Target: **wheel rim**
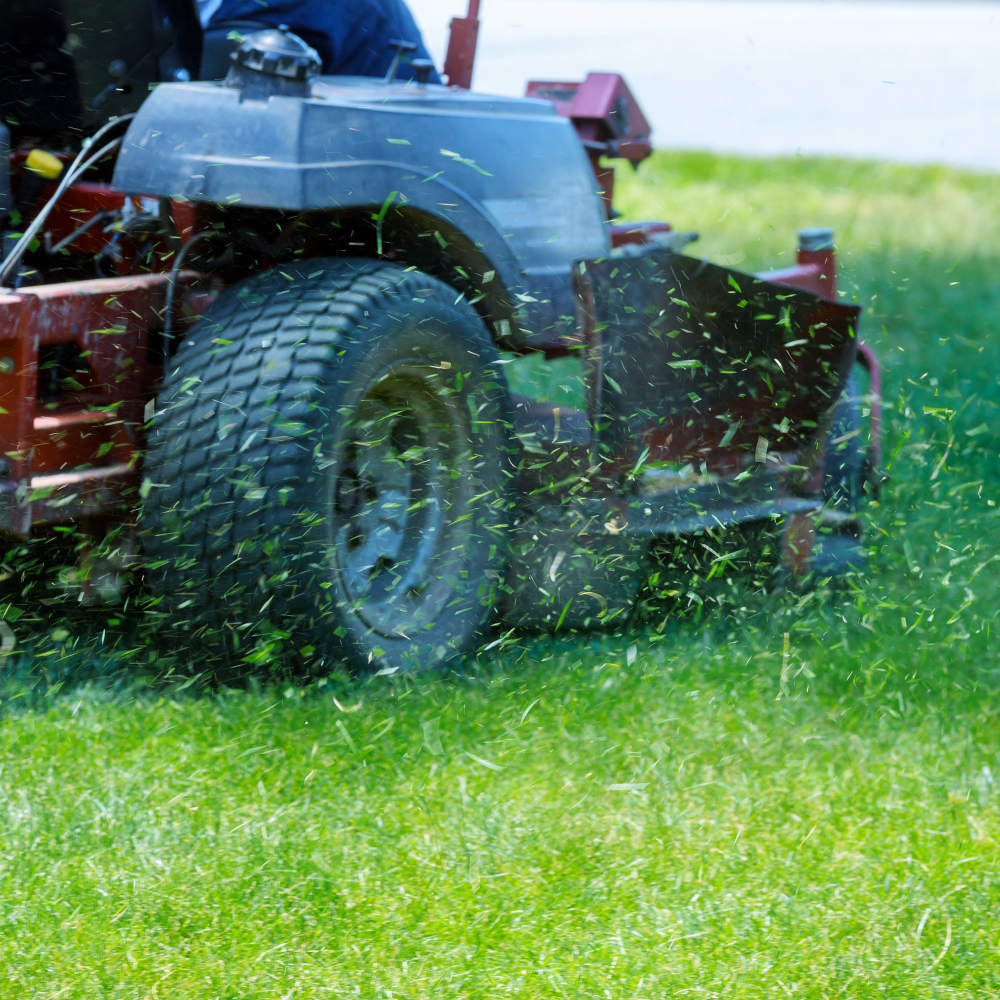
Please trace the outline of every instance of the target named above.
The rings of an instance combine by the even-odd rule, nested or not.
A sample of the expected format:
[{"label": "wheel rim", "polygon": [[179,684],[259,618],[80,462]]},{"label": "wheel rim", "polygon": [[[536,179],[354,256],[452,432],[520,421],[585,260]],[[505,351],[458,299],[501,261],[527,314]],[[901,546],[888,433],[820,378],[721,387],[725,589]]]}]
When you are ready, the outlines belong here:
[{"label": "wheel rim", "polygon": [[413,640],[413,632],[432,625],[453,597],[472,530],[471,518],[460,519],[472,498],[472,457],[467,414],[463,412],[462,399],[432,369],[411,362],[392,365],[369,384],[340,443],[330,487],[332,561],[339,595],[366,627],[386,638]]}]

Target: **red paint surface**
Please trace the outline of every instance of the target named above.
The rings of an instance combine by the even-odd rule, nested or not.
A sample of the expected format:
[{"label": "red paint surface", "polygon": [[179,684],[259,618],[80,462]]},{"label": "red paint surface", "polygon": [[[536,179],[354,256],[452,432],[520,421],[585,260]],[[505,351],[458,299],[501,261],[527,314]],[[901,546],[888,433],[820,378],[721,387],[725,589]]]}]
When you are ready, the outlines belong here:
[{"label": "red paint surface", "polygon": [[820,295],[832,301],[837,301],[836,280],[836,257],[835,250],[812,251],[797,250],[797,264],[790,268],[758,273],[757,277],[770,283],[803,290]]},{"label": "red paint surface", "polygon": [[672,224],[664,222],[646,221],[623,224],[617,224],[610,227],[611,245],[616,248],[626,245],[645,245],[655,243],[656,234],[664,234],[672,231]]},{"label": "red paint surface", "polygon": [[[96,183],[79,182],[70,186],[50,214],[45,224],[44,231],[50,234],[52,245],[58,244],[91,219],[98,212],[117,212],[123,207],[126,196],[120,192],[113,191],[109,185]],[[103,231],[108,222],[96,226],[80,237],[68,248],[69,252],[92,255],[100,252],[109,241],[110,235]],[[54,194],[54,185],[49,185],[43,193],[43,202]]]},{"label": "red paint surface", "polygon": [[467,15],[463,18],[453,18],[450,23],[450,31],[443,72],[447,76],[449,85],[463,89],[471,89],[479,30],[479,0],[470,0]]},{"label": "red paint surface", "polygon": [[[0,509],[0,528],[26,536],[33,524],[62,522],[113,510],[133,500],[139,474],[138,460],[143,441],[144,406],[154,391],[156,373],[146,364],[149,334],[162,329],[168,277],[161,273],[124,278],[102,279],[32,287],[0,296],[0,363],[9,358],[10,374],[0,374],[0,437],[9,474],[0,481],[0,494],[10,502]],[[64,351],[83,355],[70,382],[63,382],[57,395],[46,397],[47,374],[38,370],[47,345],[64,345]],[[189,285],[198,275],[185,271],[178,280]],[[201,304],[197,297],[185,302],[185,314]]]},{"label": "red paint surface", "polygon": [[608,73],[590,73],[582,83],[559,81],[528,81],[525,96],[551,101],[561,115],[572,120],[589,152],[627,159],[635,165],[649,156],[652,150],[650,142],[651,127],[623,77]]}]

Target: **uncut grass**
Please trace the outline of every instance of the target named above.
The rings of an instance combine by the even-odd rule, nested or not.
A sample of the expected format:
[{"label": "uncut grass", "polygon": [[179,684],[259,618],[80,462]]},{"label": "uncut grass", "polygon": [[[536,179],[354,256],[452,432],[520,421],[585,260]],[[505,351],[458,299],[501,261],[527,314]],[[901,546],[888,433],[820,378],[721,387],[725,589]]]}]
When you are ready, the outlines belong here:
[{"label": "uncut grass", "polygon": [[660,152],[636,177],[620,176],[619,203],[634,218],[662,216],[704,235],[696,251],[749,270],[788,262],[798,225],[829,224],[837,228],[844,267],[841,287],[866,306],[865,334],[886,362],[886,460],[893,476],[870,520],[871,573],[838,589],[779,596],[742,578],[686,581],[706,599],[675,606],[664,623],[610,636],[520,639],[454,677],[358,683],[336,676],[312,685],[204,692],[148,682],[171,651],[132,647],[117,631],[78,624],[36,636],[33,654],[9,664],[0,746],[0,995],[129,997],[466,996],[664,997],[686,990],[712,996],[996,996],[1000,991],[997,848],[1000,833],[997,620],[998,367],[1000,180],[952,171],[797,158],[765,161]]}]

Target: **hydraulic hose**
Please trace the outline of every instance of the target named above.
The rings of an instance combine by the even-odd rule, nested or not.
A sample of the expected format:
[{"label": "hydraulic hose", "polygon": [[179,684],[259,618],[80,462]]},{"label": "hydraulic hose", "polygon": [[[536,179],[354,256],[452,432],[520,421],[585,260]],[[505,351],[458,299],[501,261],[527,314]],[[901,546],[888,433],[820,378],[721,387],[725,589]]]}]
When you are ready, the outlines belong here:
[{"label": "hydraulic hose", "polygon": [[170,349],[173,332],[173,317],[174,303],[177,279],[189,251],[200,242],[223,235],[219,231],[207,230],[192,236],[184,245],[178,253],[168,279],[165,308],[163,338],[163,361],[164,375],[166,375],[171,353]]},{"label": "hydraulic hose", "polygon": [[207,271],[224,265],[224,258],[229,254],[231,259],[232,247],[242,241],[251,246],[263,255],[274,257],[280,252],[278,248],[268,243],[251,230],[241,229],[231,233],[219,230],[206,230],[191,237],[180,250],[169,274],[164,317],[163,344],[163,365],[165,374],[170,360],[173,335],[173,318],[177,279],[189,252],[198,242],[214,239],[222,239],[229,240],[231,244],[219,257],[206,266]]},{"label": "hydraulic hose", "polygon": [[68,187],[80,177],[83,173],[120,144],[123,137],[117,138],[83,161],[84,156],[97,140],[113,128],[133,118],[135,114],[128,114],[115,119],[103,126],[87,141],[63,176],[54,193],[22,235],[0,267],[0,289],[4,288],[6,282],[11,273],[16,273],[25,252]]}]

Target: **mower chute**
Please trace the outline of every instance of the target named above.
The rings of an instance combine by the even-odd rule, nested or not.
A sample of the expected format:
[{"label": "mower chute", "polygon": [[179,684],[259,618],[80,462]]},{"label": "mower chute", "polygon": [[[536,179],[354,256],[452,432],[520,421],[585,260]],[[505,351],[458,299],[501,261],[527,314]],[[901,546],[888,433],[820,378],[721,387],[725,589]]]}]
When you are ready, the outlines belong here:
[{"label": "mower chute", "polygon": [[855,332],[861,308],[829,301],[802,291],[778,288],[760,279],[670,251],[656,250],[641,256],[582,263],[578,268],[578,302],[592,301],[592,317],[583,309],[584,338],[589,321],[600,334],[601,369],[600,410],[595,415],[600,454],[625,469],[633,467],[639,453],[648,449],[646,468],[662,463],[688,463],[726,478],[757,464],[777,463],[779,455],[800,457],[815,440],[825,414],[841,394],[855,359]]}]

